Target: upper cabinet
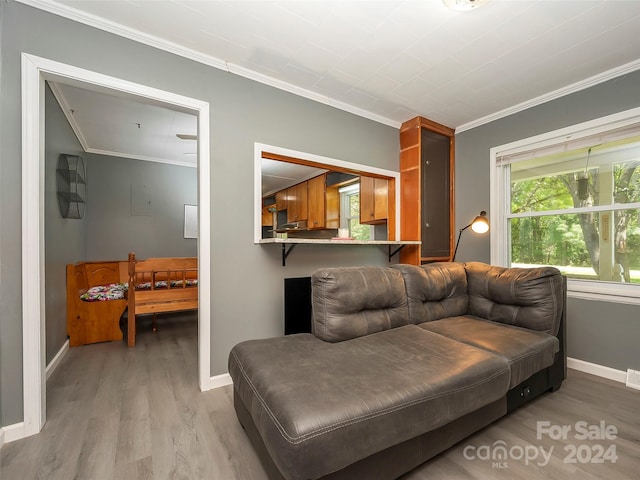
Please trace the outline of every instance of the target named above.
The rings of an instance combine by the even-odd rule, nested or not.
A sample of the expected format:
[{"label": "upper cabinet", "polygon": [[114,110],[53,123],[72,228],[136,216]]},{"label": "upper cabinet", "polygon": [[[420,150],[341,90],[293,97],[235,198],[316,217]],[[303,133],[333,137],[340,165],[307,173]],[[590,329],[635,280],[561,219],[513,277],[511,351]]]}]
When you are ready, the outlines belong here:
[{"label": "upper cabinet", "polygon": [[378,224],[385,223],[388,217],[388,208],[389,182],[387,179],[364,176],[360,176],[360,224]]},{"label": "upper cabinet", "polygon": [[454,130],[445,126],[421,117],[417,117],[404,123],[400,130],[400,189],[402,214],[401,219],[401,238],[405,240],[420,240],[421,246],[406,246],[400,253],[401,263],[419,264],[435,261],[450,261],[453,255],[454,233]]},{"label": "upper cabinet", "polygon": [[276,211],[288,210],[287,209],[287,193],[286,188],[285,190],[279,191],[275,193],[275,199]]},{"label": "upper cabinet", "polygon": [[289,223],[307,220],[308,216],[308,182],[306,181],[287,188],[287,220]]},{"label": "upper cabinet", "polygon": [[308,212],[307,225],[309,229],[322,229],[326,228],[326,213],[327,211],[326,206],[327,202],[326,195],[326,173],[308,180]]},{"label": "upper cabinet", "polygon": [[266,205],[262,207],[262,221],[261,223],[263,227],[274,227],[274,221],[275,205]]}]

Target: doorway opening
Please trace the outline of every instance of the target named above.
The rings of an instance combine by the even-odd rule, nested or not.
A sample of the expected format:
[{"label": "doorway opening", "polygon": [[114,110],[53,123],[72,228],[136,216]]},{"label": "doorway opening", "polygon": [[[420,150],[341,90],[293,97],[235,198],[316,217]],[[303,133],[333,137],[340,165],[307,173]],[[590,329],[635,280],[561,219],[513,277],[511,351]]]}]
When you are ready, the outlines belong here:
[{"label": "doorway opening", "polygon": [[198,378],[200,390],[212,389],[210,370],[210,304],[208,300],[210,288],[210,167],[209,104],[206,102],[53,61],[24,53],[22,57],[22,293],[23,345],[23,399],[24,417],[22,437],[39,433],[46,419],[45,331],[44,244],[44,112],[45,82],[49,80],[122,96],[127,96],[153,104],[166,106],[196,115],[198,119],[198,233],[197,250],[199,275],[198,336]]}]

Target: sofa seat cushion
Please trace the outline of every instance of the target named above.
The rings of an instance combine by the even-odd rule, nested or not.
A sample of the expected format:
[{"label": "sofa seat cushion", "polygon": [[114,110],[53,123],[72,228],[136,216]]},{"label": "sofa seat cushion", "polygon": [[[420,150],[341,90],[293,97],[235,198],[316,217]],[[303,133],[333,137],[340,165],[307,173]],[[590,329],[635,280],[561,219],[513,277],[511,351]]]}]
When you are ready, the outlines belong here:
[{"label": "sofa seat cushion", "polygon": [[274,462],[287,480],[316,478],[341,469],[376,452],[437,428],[453,420],[505,396],[509,383],[509,367],[504,359],[486,351],[422,329],[413,324],[353,339],[347,342],[327,343],[307,333],[240,343],[232,349],[229,359],[229,371],[234,383],[234,394],[246,407]]},{"label": "sofa seat cushion", "polygon": [[509,363],[511,374],[509,389],[514,387],[539,371],[553,364],[555,353],[559,352],[559,342],[557,338],[546,333],[494,322],[471,316],[460,316],[424,323],[418,326],[424,329],[473,346],[478,347],[503,357]]}]

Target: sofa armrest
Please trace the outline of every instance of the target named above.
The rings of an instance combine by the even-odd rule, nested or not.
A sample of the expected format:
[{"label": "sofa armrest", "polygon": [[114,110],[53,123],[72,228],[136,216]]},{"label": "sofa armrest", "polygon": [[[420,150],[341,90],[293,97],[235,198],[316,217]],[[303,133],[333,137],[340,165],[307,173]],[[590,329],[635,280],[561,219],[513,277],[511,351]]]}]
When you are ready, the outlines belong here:
[{"label": "sofa armrest", "polygon": [[478,262],[469,262],[465,264],[467,274],[469,301],[469,314],[489,320],[545,332],[557,336],[564,305],[566,283],[560,271],[553,267],[519,268],[509,268],[493,266]]}]

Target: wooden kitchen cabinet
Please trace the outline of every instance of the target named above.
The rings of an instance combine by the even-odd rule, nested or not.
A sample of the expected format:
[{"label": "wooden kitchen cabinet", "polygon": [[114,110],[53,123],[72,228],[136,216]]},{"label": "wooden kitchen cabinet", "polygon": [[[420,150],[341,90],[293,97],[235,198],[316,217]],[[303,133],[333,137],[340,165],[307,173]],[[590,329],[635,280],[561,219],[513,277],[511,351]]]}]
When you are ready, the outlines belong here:
[{"label": "wooden kitchen cabinet", "polygon": [[287,191],[286,189],[275,193],[277,194],[275,194],[276,203],[275,201],[276,210],[279,211],[286,210],[287,208]]},{"label": "wooden kitchen cabinet", "polygon": [[376,224],[385,223],[388,217],[389,183],[387,179],[363,176],[360,176],[360,224]]},{"label": "wooden kitchen cabinet", "polygon": [[450,128],[422,117],[417,117],[402,124],[400,131],[400,151],[401,239],[406,240],[421,240],[421,245],[408,245],[400,251],[400,263],[418,264],[436,261],[450,261],[453,255],[454,231],[454,130]]},{"label": "wooden kitchen cabinet", "polygon": [[273,205],[268,205],[263,207],[262,210],[262,226],[273,226],[274,222],[275,204],[271,204]]},{"label": "wooden kitchen cabinet", "polygon": [[340,228],[340,200],[339,187],[337,186],[326,187],[326,202],[325,206],[326,212],[326,229],[336,229]]},{"label": "wooden kitchen cabinet", "polygon": [[322,229],[326,228],[326,205],[327,201],[326,196],[326,174],[322,174],[307,181],[308,201],[308,210],[307,227],[310,229]]},{"label": "wooden kitchen cabinet", "polygon": [[287,188],[287,222],[291,223],[299,221],[307,220],[308,216],[308,181],[305,181],[291,187]]}]

